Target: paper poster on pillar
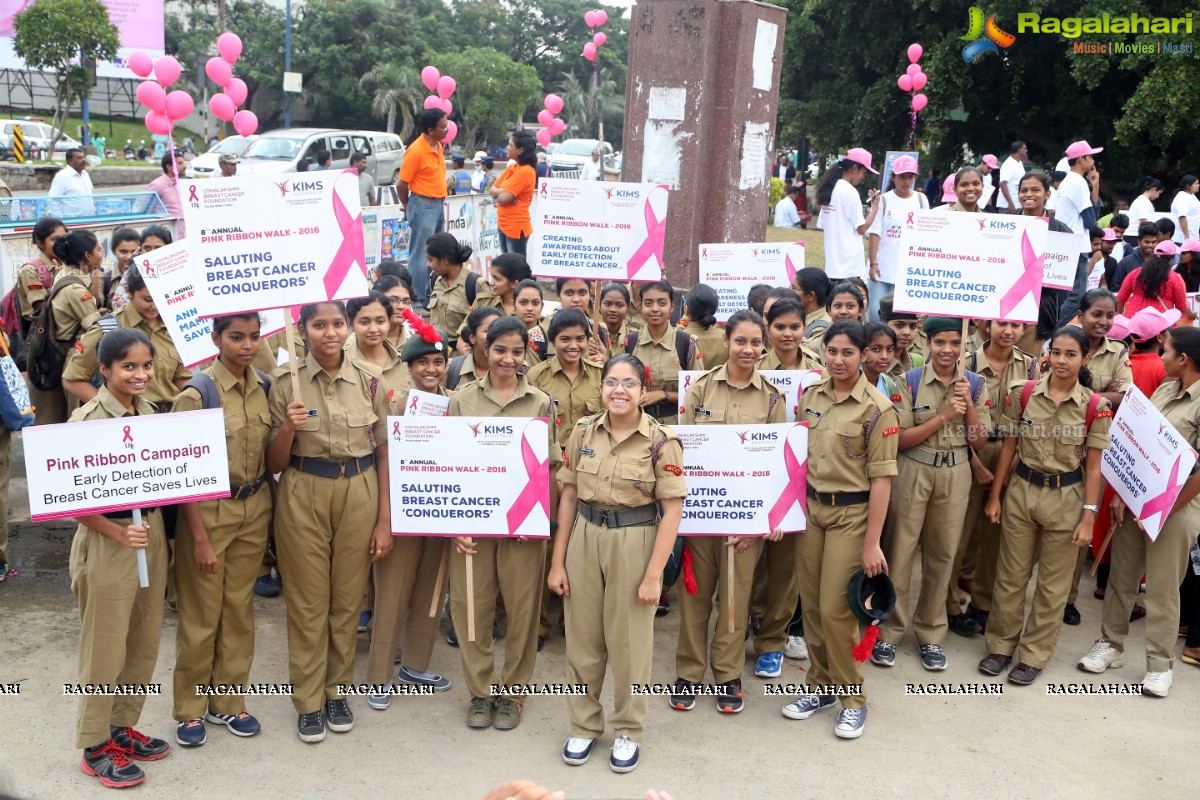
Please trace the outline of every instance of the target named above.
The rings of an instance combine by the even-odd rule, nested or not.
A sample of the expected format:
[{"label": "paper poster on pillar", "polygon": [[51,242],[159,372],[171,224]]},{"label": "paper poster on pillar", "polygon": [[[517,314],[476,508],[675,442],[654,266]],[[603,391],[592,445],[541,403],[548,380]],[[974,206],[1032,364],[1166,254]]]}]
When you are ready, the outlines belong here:
[{"label": "paper poster on pillar", "polygon": [[793,532],[806,530],[805,509],[808,431],[806,423],[766,425],[698,425],[672,426],[683,447],[688,494],[685,500],[679,535],[716,535],[763,536],[775,530]]},{"label": "paper poster on pillar", "polygon": [[1040,303],[1048,222],[1047,218],[945,211],[911,211],[902,225],[899,244],[900,256],[894,310],[919,314],[1037,323]]},{"label": "paper poster on pillar", "polygon": [[763,282],[776,287],[789,287],[797,271],[805,267],[805,247],[803,242],[788,243],[719,243],[701,244],[699,250],[699,280],[716,290],[719,300],[717,320],[724,323],[731,314],[746,307],[747,292],[755,285]]},{"label": "paper poster on pillar", "polygon": [[540,181],[533,234],[528,246],[528,258],[535,276],[610,281],[655,281],[661,279],[667,223],[668,188],[664,185],[600,182],[547,178]]},{"label": "paper poster on pillar", "polygon": [[368,292],[364,232],[355,170],[292,174],[235,176],[183,183],[184,216],[188,226],[190,259],[197,277],[198,306],[205,317],[364,296]]}]

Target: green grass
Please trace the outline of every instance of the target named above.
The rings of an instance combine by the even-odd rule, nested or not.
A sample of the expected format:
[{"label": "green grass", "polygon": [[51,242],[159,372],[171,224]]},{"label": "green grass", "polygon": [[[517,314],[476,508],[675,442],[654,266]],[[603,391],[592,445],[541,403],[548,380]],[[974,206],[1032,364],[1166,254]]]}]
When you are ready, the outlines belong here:
[{"label": "green grass", "polygon": [[786,242],[803,241],[805,245],[805,265],[824,269],[825,258],[824,237],[823,232],[812,227],[814,223],[810,221],[810,228],[793,230],[768,226],[766,240],[770,242]]}]

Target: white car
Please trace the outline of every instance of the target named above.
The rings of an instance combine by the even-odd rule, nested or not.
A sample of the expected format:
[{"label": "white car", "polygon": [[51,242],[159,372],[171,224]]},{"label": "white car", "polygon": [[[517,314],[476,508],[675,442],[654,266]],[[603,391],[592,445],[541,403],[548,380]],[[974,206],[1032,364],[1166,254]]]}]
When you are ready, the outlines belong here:
[{"label": "white car", "polygon": [[219,142],[208,151],[192,159],[184,171],[185,177],[189,179],[197,179],[218,176],[220,172],[218,161],[220,155],[230,153],[242,156],[250,143],[259,138],[257,134],[247,138],[237,135],[232,135]]}]

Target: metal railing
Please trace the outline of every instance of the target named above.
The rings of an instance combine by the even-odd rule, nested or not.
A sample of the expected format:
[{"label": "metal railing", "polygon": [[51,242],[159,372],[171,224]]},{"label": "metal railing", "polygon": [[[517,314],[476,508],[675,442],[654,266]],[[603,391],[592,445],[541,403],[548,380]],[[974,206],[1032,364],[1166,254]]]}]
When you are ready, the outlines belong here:
[{"label": "metal railing", "polygon": [[133,192],[129,193],[107,193],[87,195],[0,197],[0,231],[7,228],[28,227],[44,216],[60,217],[68,226],[119,220],[143,220],[170,216],[156,192]]}]

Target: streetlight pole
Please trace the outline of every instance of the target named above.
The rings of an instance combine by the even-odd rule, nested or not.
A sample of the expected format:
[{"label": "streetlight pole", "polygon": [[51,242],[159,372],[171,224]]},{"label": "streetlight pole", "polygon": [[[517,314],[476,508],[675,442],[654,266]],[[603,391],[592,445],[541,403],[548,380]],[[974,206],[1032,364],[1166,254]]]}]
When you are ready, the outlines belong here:
[{"label": "streetlight pole", "polygon": [[[285,6],[285,62],[284,69],[285,73],[291,71],[291,31],[292,27],[291,0],[287,0]],[[291,93],[285,90],[283,99],[284,125],[285,128],[290,128],[291,124]]]}]

